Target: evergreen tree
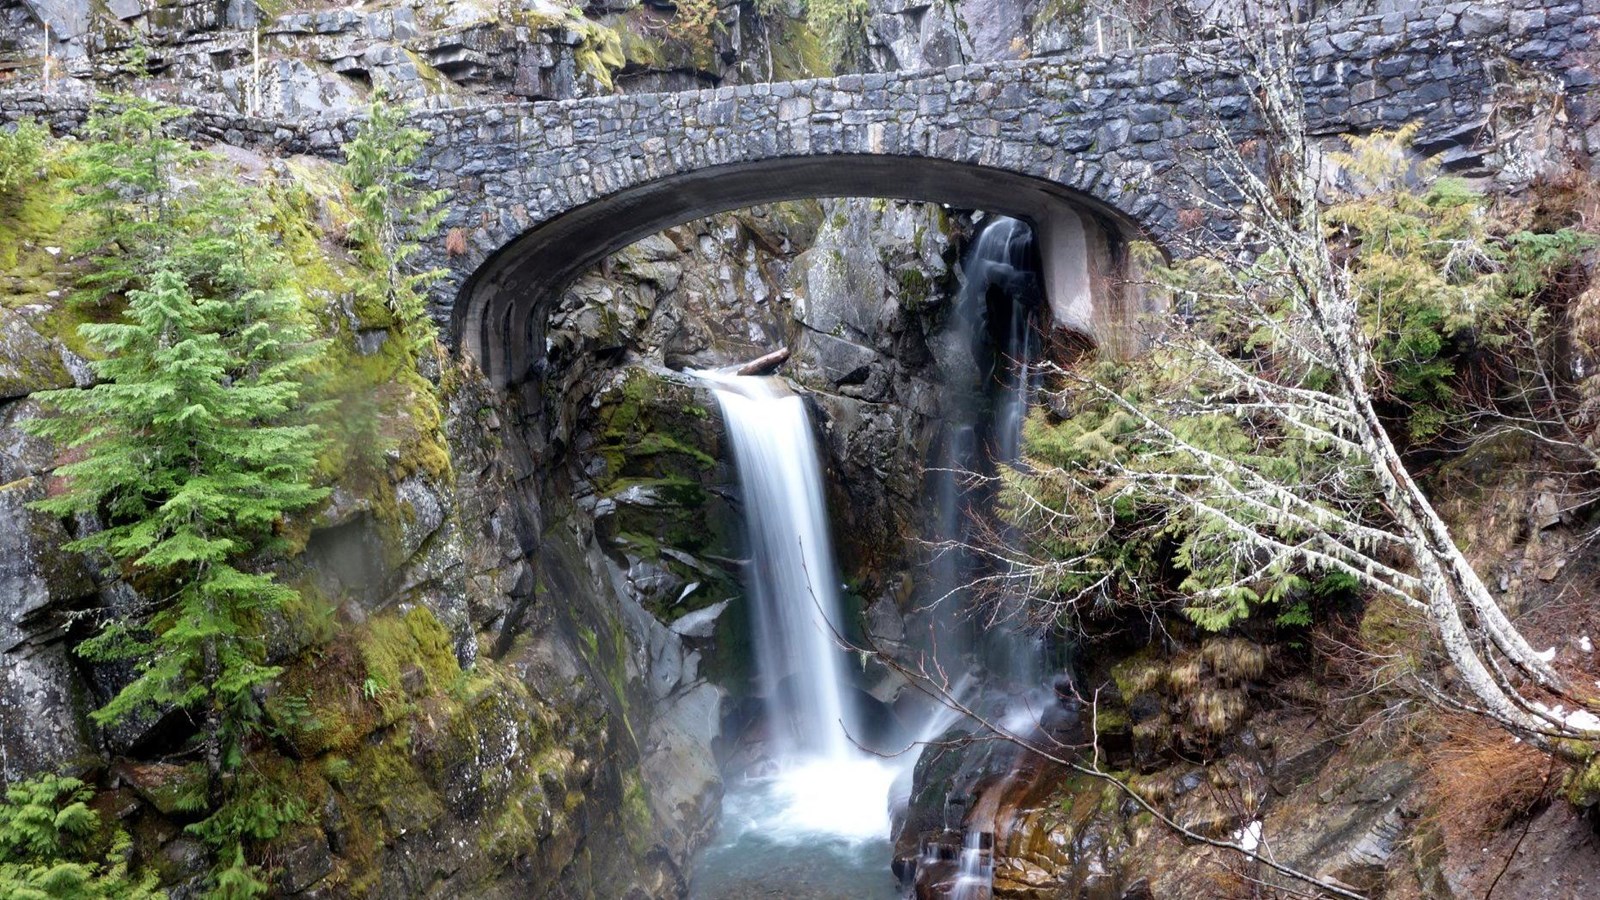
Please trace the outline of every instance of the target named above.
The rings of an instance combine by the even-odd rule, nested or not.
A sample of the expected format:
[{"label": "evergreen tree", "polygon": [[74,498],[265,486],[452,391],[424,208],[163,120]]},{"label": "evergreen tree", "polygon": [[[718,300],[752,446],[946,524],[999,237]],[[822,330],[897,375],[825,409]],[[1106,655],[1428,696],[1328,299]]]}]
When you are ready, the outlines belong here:
[{"label": "evergreen tree", "polygon": [[426,131],[405,126],[405,109],[389,104],[381,94],[373,103],[356,137],[344,146],[346,161],[343,172],[350,191],[353,218],[350,235],[362,264],[371,270],[386,273],[385,282],[373,286],[383,292],[383,299],[417,350],[431,345],[436,333],[425,306],[425,288],[442,274],[438,269],[412,273],[406,262],[421,248],[417,241],[435,231],[443,218],[438,209],[446,192],[421,190],[408,169],[420,156],[429,136]]},{"label": "evergreen tree", "polygon": [[0,130],[0,214],[20,196],[26,186],[40,177],[43,166],[47,131],[35,122],[26,119],[17,122],[10,131]]},{"label": "evergreen tree", "polygon": [[235,298],[196,297],[175,271],[156,271],[148,288],[129,292],[126,322],[84,325],[80,333],[107,356],[95,365],[102,382],[89,389],[49,392],[43,398],[59,415],[36,422],[33,430],[85,451],[84,457],[57,470],[68,482],[68,491],[39,504],[56,513],[104,512],[106,527],[70,544],[72,550],[103,550],[128,565],[135,580],[155,576],[169,597],[147,621],[114,621],[81,648],[88,656],[135,661],[139,676],[94,716],[102,725],[173,705],[203,711],[208,766],[214,778],[233,760],[239,730],[258,716],[250,693],[277,673],[264,663],[259,617],[294,594],[266,574],[244,571],[242,561],[265,547],[282,516],[316,502],[325,492],[310,485],[317,443],[312,426],[286,423],[301,404],[296,372],[309,357],[295,350],[308,338],[294,298],[281,291],[252,291]]},{"label": "evergreen tree", "polygon": [[94,259],[95,271],[82,280],[76,302],[101,300],[133,286],[190,230],[209,227],[205,221],[195,221],[195,213],[204,212],[181,198],[177,187],[181,177],[191,174],[205,156],[171,135],[169,124],[188,114],[162,104],[129,96],[97,104],[85,127],[84,139],[68,160],[75,174],[67,183],[78,191],[72,210],[91,213],[97,223],[78,250]]},{"label": "evergreen tree", "polygon": [[326,496],[311,481],[322,439],[309,420],[301,377],[320,349],[298,295],[286,287],[284,261],[265,233],[258,197],[218,179],[203,179],[189,192],[174,188],[170,161],[185,154],[138,152],[129,142],[166,140],[144,131],[171,117],[136,104],[104,128],[119,146],[89,148],[80,182],[89,197],[122,198],[132,193],[159,198],[165,212],[105,209],[97,241],[104,255],[89,295],[126,301],[120,322],[82,325],[79,332],[103,358],[93,363],[100,382],[87,389],[46,392],[39,397],[55,415],[29,422],[29,429],[76,453],[77,459],[57,469],[67,488],[37,505],[46,512],[97,515],[103,527],[69,544],[69,549],[106,552],[147,599],[143,607],[110,620],[79,649],[88,658],[132,663],[135,678],[92,716],[102,726],[178,707],[197,718],[209,789],[194,805],[213,810],[211,817],[193,827],[220,856],[219,894],[250,897],[264,890],[243,859],[243,839],[271,836],[286,810],[240,810],[247,797],[224,779],[241,760],[242,740],[260,724],[257,694],[280,670],[267,662],[265,625],[296,593],[260,569],[262,559],[277,546],[280,522]]}]

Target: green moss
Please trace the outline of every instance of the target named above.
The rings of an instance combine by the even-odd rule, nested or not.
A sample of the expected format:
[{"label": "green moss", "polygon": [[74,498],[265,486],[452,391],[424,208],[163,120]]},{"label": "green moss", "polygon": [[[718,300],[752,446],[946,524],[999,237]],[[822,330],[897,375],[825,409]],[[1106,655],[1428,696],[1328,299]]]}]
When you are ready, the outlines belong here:
[{"label": "green moss", "polygon": [[[696,467],[703,470],[713,468],[717,461],[700,449],[690,446],[672,435],[659,432],[650,432],[631,448],[629,455],[635,457],[655,456],[662,454],[677,454],[687,458]],[[699,409],[702,416],[706,413],[703,409]],[[693,415],[693,409],[685,411]]]},{"label": "green moss", "polygon": [[768,43],[771,49],[772,79],[776,81],[794,80],[831,75],[832,71],[826,44],[807,20],[784,17],[775,21]]},{"label": "green moss", "polygon": [[653,35],[640,34],[630,29],[621,32],[621,46],[623,55],[627,65],[650,69],[660,69],[666,66],[666,53],[661,39]]},{"label": "green moss", "polygon": [[1110,669],[1110,675],[1124,702],[1131,702],[1135,696],[1150,689],[1151,670],[1159,666],[1155,650],[1147,647],[1121,660]]},{"label": "green moss", "polygon": [[899,302],[902,308],[913,309],[918,307],[932,295],[932,282],[924,272],[914,266],[906,266],[898,271],[896,277],[899,288]]},{"label": "green moss", "polygon": [[1131,719],[1125,710],[1112,707],[1097,709],[1094,719],[1094,726],[1097,734],[1104,735],[1118,733],[1125,731],[1131,727]]},{"label": "green moss", "polygon": [[642,858],[648,853],[654,842],[654,822],[649,806],[647,789],[637,771],[629,771],[624,775],[622,816],[628,842],[635,855]]},{"label": "green moss", "polygon": [[1573,741],[1565,741],[1560,749],[1563,755],[1574,758],[1587,760],[1568,773],[1563,786],[1563,792],[1569,802],[1581,809],[1586,809],[1600,805],[1600,755],[1592,746]]},{"label": "green moss", "polygon": [[573,10],[573,15],[567,25],[581,35],[580,43],[574,50],[574,61],[580,70],[590,75],[605,88],[612,89],[614,73],[625,66],[627,61],[623,48],[622,38],[617,31],[598,22],[584,18],[577,10]]},{"label": "green moss", "polygon": [[86,216],[69,214],[70,192],[60,171],[50,170],[43,179],[28,184],[22,193],[0,204],[0,306],[9,309],[42,308],[48,311],[31,321],[44,337],[61,343],[80,357],[92,359],[99,356],[78,333],[78,326],[86,323],[115,321],[121,313],[119,304],[108,304],[102,309],[69,302],[79,275],[78,267],[69,255],[71,248],[79,245],[90,224]]},{"label": "green moss", "polygon": [[413,671],[420,671],[425,686],[411,693],[442,691],[454,685],[461,673],[448,632],[427,608],[418,606],[401,617],[383,616],[369,621],[366,635],[360,646],[367,677],[376,679],[392,688],[399,688]]},{"label": "green moss", "polygon": [[[340,237],[351,221],[343,182],[333,165],[298,160],[290,165],[293,181],[274,186],[272,223],[292,263],[292,283],[330,338],[326,351],[309,378],[325,412],[317,419],[330,440],[319,462],[319,479],[368,501],[391,567],[403,564],[403,527],[409,524],[408,510],[395,495],[397,483],[416,474],[446,484],[453,478],[452,463],[444,430],[444,415],[436,387],[420,375],[410,345],[387,305],[363,287],[382,274],[366,269],[343,245]],[[306,516],[290,523],[286,534],[294,554],[307,542],[314,517]],[[379,337],[373,352],[363,353],[357,331]]]},{"label": "green moss", "polygon": [[362,696],[361,687],[365,676],[354,633],[344,633],[329,645],[305,652],[280,677],[277,688],[266,702],[266,711],[280,740],[291,754],[302,759],[310,759],[324,753],[347,754],[355,751],[364,739],[382,725],[379,708]]}]

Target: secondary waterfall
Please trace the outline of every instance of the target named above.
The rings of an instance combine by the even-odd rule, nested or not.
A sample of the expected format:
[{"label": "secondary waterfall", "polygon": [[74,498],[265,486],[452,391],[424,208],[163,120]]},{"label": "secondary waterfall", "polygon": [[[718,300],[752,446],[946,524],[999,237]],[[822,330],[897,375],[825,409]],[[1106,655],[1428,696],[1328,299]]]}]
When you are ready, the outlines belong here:
[{"label": "secondary waterfall", "polygon": [[998,390],[990,430],[991,459],[995,462],[1014,462],[1020,455],[1021,430],[1036,383],[1035,361],[1039,358],[1038,332],[1034,325],[1034,311],[1040,299],[1032,228],[1018,219],[997,215],[980,232],[963,263],[964,286],[957,302],[958,314],[967,319],[978,336],[993,339],[995,352],[988,378]]},{"label": "secondary waterfall", "polygon": [[[1036,318],[1043,301],[1032,229],[1022,221],[998,215],[987,222],[971,244],[961,264],[962,286],[953,310],[951,333],[966,352],[954,357],[967,365],[946,374],[955,395],[965,400],[951,404],[942,462],[947,470],[981,473],[1018,462],[1022,454],[1022,428],[1039,381],[1037,363],[1042,355]],[[1014,733],[1032,733],[1043,705],[1031,702],[1046,674],[1041,643],[1018,622],[981,604],[996,601],[994,597],[973,597],[964,585],[983,565],[960,550],[950,550],[930,572],[941,600],[932,623],[940,635],[972,634],[970,643],[956,645],[974,656],[984,685],[1013,693],[1003,698],[1002,727]],[[945,825],[962,836],[957,852],[946,839],[925,847],[920,865],[941,873],[932,880],[948,900],[985,900],[992,894],[995,817],[991,808]],[[947,471],[937,483],[939,537],[949,546],[962,547],[970,540],[964,507],[985,500],[964,495]],[[941,662],[947,671],[964,671],[945,656]]]}]

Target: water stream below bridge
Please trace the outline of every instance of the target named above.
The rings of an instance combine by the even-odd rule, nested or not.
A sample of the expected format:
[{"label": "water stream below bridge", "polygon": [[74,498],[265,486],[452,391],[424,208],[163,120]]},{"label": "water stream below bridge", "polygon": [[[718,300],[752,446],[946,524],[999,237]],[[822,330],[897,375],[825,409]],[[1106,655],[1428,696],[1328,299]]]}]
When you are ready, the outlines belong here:
[{"label": "water stream below bridge", "polygon": [[818,455],[802,400],[774,379],[704,375],[716,392],[735,457],[744,505],[751,565],[748,578],[758,678],[766,709],[765,763],[757,773],[732,775],[725,795],[720,834],[697,868],[692,896],[708,900],[769,896],[871,900],[899,896],[889,868],[889,794],[905,763],[870,755],[851,741],[858,719],[844,673],[849,660],[837,637],[843,631]]}]

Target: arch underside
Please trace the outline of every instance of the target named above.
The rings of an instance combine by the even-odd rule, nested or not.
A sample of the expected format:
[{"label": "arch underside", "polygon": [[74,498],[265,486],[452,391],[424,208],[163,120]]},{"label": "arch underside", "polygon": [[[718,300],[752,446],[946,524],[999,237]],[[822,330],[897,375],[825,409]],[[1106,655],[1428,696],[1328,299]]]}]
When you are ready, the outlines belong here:
[{"label": "arch underside", "polygon": [[1071,188],[1037,177],[1001,169],[924,157],[877,155],[826,155],[782,158],[710,167],[626,188],[554,216],[513,239],[489,257],[463,286],[455,307],[455,329],[464,350],[474,356],[490,379],[500,386],[524,380],[542,353],[543,324],[551,305],[574,280],[613,253],[653,233],[712,214],[769,203],[810,198],[867,197],[933,202],[1021,217],[1047,229],[1058,216],[1092,215],[1123,236],[1141,232],[1135,221],[1121,211]]}]

